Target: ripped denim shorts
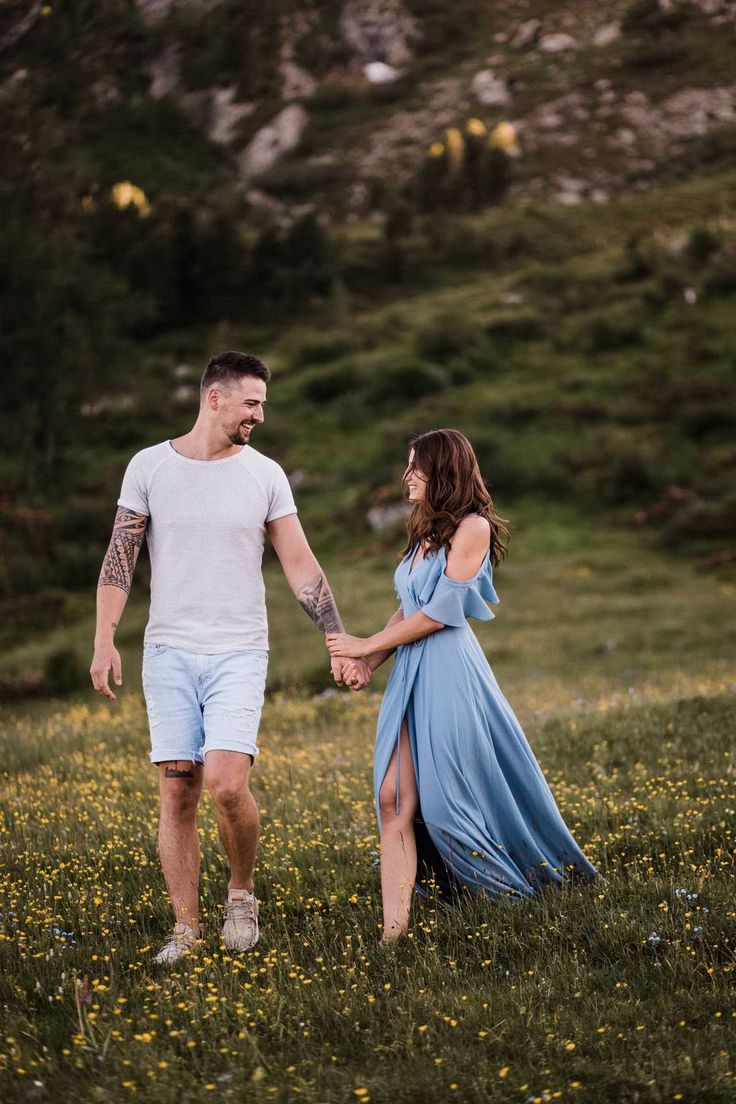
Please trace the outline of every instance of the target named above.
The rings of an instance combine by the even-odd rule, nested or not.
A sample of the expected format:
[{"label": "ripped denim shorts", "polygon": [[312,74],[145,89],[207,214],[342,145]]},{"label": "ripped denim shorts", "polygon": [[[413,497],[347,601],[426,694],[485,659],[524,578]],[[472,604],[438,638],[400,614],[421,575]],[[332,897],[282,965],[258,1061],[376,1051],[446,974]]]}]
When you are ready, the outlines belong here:
[{"label": "ripped denim shorts", "polygon": [[164,643],[144,643],[142,678],[150,729],[152,763],[180,760],[203,764],[208,751],[227,750],[249,754],[254,762],[258,753],[257,740],[267,672],[268,654],[266,650],[246,650],[216,654],[192,653]]}]

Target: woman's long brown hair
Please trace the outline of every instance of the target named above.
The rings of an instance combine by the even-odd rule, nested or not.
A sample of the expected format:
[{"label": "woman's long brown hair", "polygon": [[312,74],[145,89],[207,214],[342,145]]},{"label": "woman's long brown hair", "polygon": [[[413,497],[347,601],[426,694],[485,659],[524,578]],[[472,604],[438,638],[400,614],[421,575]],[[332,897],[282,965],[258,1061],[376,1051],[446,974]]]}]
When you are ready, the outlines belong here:
[{"label": "woman's long brown hair", "polygon": [[505,520],[496,514],[491,496],[482,478],[474,451],[468,439],[461,433],[452,429],[439,429],[420,435],[409,443],[414,452],[413,462],[407,473],[417,469],[428,479],[425,499],[415,503],[408,520],[408,543],[402,555],[406,555],[418,544],[424,544],[425,553],[445,548],[449,553],[453,536],[462,519],[473,513],[486,518],[491,528],[490,551],[493,566],[497,566],[506,555],[509,532]]}]

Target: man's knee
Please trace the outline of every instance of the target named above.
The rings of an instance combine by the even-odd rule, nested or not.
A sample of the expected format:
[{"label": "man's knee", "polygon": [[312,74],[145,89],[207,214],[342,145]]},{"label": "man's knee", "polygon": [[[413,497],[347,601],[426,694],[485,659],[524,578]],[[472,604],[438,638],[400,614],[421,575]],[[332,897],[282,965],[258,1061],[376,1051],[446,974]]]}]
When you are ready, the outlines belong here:
[{"label": "man's knee", "polygon": [[241,772],[235,775],[217,771],[206,775],[206,784],[212,798],[218,808],[224,812],[228,812],[237,809],[242,803],[249,793],[249,773]]}]

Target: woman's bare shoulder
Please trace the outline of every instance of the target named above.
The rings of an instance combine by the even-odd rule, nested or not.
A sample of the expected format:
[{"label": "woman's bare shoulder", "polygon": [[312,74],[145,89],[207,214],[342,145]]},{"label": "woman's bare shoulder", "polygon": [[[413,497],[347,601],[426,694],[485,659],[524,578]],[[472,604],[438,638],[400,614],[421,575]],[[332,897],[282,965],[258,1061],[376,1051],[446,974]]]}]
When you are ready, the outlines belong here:
[{"label": "woman's bare shoulder", "polygon": [[452,543],[453,549],[462,550],[470,550],[487,546],[490,535],[490,524],[487,519],[478,515],[469,515],[461,520],[453,536]]}]

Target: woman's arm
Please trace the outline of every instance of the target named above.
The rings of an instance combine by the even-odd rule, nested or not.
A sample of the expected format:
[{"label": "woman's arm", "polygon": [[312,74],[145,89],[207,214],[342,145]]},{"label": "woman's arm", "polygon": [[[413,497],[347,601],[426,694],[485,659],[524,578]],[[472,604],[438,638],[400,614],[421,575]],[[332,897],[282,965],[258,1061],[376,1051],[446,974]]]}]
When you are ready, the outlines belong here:
[{"label": "woman's arm", "polygon": [[[365,657],[368,665],[373,672],[389,658],[394,652],[395,648],[386,648],[369,654]],[[403,612],[400,607],[392,616],[386,624],[385,629],[388,629],[404,620]]]},{"label": "woman's arm", "polygon": [[399,646],[417,641],[445,627],[442,623],[428,617],[420,611],[407,618],[392,619],[384,629],[368,638],[355,637],[342,633],[327,633],[326,638],[328,649],[333,656],[356,658],[365,657],[384,652],[388,655]]}]

